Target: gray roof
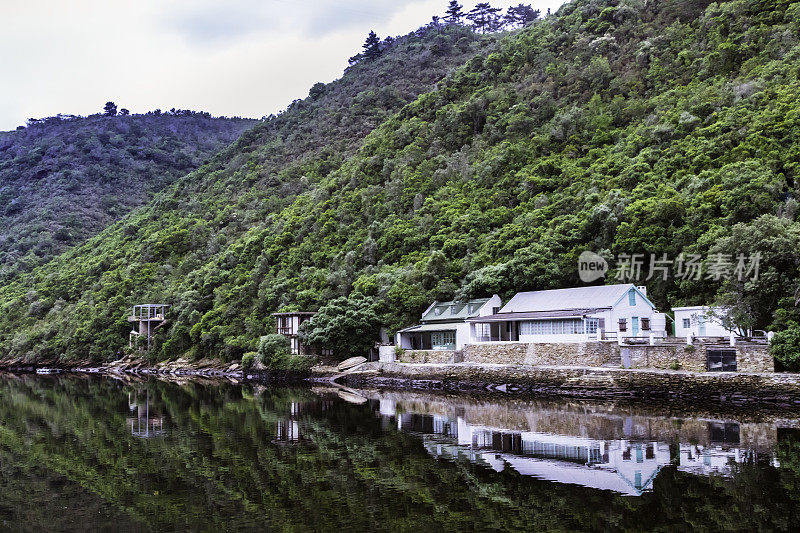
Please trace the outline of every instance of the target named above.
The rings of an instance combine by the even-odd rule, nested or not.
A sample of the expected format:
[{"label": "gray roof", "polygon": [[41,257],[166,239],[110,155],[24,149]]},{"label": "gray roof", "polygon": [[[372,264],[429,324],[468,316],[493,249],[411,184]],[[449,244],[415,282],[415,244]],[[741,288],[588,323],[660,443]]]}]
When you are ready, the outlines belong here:
[{"label": "gray roof", "polygon": [[453,301],[441,302],[436,301],[425,312],[422,317],[422,322],[461,321],[474,316],[477,316],[481,307],[489,301],[489,297],[469,300],[465,302],[457,302]]},{"label": "gray roof", "polygon": [[[614,285],[593,286],[517,293],[500,311],[500,313],[513,313],[570,310],[594,309],[611,308],[632,288],[636,289],[634,284],[618,284]],[[650,300],[645,300],[651,305]]]},{"label": "gray roof", "polygon": [[502,313],[491,315],[472,318],[468,319],[467,322],[474,323],[495,322],[540,319],[569,318],[582,318],[587,315],[591,315],[604,309],[588,308],[586,309],[578,309],[562,310],[544,311],[522,312]]}]

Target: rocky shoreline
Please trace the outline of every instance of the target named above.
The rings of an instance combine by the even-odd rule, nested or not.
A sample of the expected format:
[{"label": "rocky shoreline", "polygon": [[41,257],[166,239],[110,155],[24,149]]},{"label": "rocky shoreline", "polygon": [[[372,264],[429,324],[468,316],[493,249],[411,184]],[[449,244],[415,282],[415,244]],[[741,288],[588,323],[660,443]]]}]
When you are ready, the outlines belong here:
[{"label": "rocky shoreline", "polygon": [[536,367],[507,365],[459,364],[368,363],[349,373],[335,377],[331,381],[348,387],[405,390],[439,391],[455,393],[600,399],[622,399],[648,401],[689,403],[698,402],[746,407],[755,405],[777,409],[800,409],[800,374],[760,373],[723,373],[653,370],[639,370],[589,367]]}]

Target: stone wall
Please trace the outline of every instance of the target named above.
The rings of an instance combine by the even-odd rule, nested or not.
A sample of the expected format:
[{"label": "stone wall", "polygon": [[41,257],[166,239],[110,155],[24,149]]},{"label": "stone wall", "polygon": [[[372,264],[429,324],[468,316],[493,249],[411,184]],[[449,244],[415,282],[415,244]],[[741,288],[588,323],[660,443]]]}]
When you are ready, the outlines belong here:
[{"label": "stone wall", "polygon": [[397,359],[398,362],[409,363],[453,363],[455,352],[451,350],[405,350]]},{"label": "stone wall", "polygon": [[575,343],[499,343],[466,345],[463,350],[464,356],[464,362],[506,364],[540,366],[601,366],[618,357],[618,345],[614,342],[595,342]]},{"label": "stone wall", "polygon": [[[728,344],[697,342],[691,347],[682,342],[671,342],[654,345],[619,345],[615,342],[590,341],[579,343],[493,343],[465,345],[463,352],[463,362],[473,363],[542,366],[572,366],[613,367],[667,369],[703,372],[707,370],[707,349],[732,349]],[[739,372],[774,372],[774,362],[767,344],[738,342],[735,347],[737,354],[737,367]],[[439,358],[435,360],[408,359],[403,362],[449,362]]]}]

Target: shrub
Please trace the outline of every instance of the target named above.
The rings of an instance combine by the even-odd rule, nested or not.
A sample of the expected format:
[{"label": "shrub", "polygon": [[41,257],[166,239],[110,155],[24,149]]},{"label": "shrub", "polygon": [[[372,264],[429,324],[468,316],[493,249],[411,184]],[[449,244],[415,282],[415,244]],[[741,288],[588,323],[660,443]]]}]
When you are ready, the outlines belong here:
[{"label": "shrub", "polygon": [[670,364],[669,368],[672,370],[680,370],[681,366],[680,362],[679,362],[676,360],[675,360]]},{"label": "shrub", "polygon": [[252,367],[258,354],[257,352],[248,352],[243,355],[241,360],[241,364],[243,368],[248,369]]},{"label": "shrub", "polygon": [[788,371],[796,372],[800,371],[800,325],[795,323],[791,323],[788,328],[775,334],[771,343],[771,352],[779,366]]},{"label": "shrub", "polygon": [[273,368],[280,365],[282,361],[290,355],[290,345],[289,340],[286,336],[278,334],[269,334],[260,338],[258,353],[259,360],[268,368]]}]

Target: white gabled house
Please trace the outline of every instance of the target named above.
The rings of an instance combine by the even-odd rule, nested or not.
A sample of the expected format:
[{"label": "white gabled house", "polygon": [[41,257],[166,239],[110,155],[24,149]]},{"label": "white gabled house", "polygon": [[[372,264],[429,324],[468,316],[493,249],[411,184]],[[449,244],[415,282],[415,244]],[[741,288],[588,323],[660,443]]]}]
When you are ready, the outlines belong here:
[{"label": "white gabled house", "polygon": [[470,343],[470,326],[466,321],[471,318],[488,316],[498,312],[502,303],[500,296],[494,295],[490,298],[474,299],[464,302],[449,301],[445,302],[434,301],[422,315],[422,319],[420,324],[398,331],[396,335],[396,345],[402,348],[412,350],[461,350],[465,344]]},{"label": "white gabled house", "polygon": [[496,313],[467,319],[470,329],[470,343],[497,342],[549,342],[558,343],[633,337],[666,336],[666,318],[664,314],[657,312],[653,303],[647,298],[646,288],[628,284],[571,288],[517,293],[511,300]]},{"label": "white gabled house", "polygon": [[724,308],[704,306],[688,306],[684,307],[677,307],[671,308],[674,314],[675,332],[675,337],[729,337],[733,332],[725,327],[721,317],[726,316],[727,312]]}]

